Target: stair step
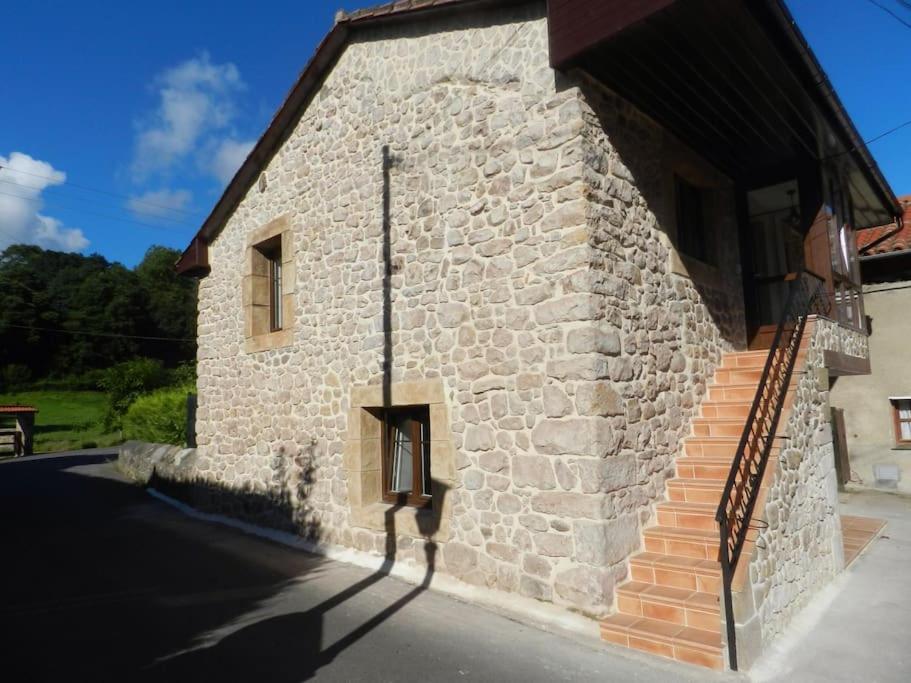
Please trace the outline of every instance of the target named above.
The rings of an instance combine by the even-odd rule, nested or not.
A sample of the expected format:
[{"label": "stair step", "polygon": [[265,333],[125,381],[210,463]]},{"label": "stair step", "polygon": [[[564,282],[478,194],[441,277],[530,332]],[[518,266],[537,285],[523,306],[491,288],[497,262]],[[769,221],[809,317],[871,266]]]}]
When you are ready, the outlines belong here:
[{"label": "stair step", "polygon": [[719,368],[715,370],[713,381],[716,384],[728,385],[729,384],[752,384],[754,387],[758,385],[763,373],[763,367],[755,368]]},{"label": "stair step", "polygon": [[[722,357],[721,369],[744,368],[764,368],[769,355],[769,350],[751,351],[726,354]],[[806,348],[802,347],[798,354],[797,365],[801,366],[807,352]]]},{"label": "stair step", "polygon": [[659,525],[645,529],[643,533],[645,544],[645,550],[649,552],[710,560],[717,560],[719,544],[718,532],[708,530],[667,527]]},{"label": "stair step", "polygon": [[735,384],[725,384],[713,382],[708,385],[706,399],[711,402],[718,401],[741,401],[752,402],[756,395],[758,382]]},{"label": "stair step", "polygon": [[656,507],[657,521],[660,526],[699,529],[714,531],[718,529],[715,520],[717,504],[670,501],[658,503]]},{"label": "stair step", "polygon": [[723,670],[723,653],[720,633],[624,614],[614,614],[602,620],[601,625],[602,638],[612,643],[689,663],[703,666],[717,670]]},{"label": "stair step", "polygon": [[689,479],[708,479],[726,481],[732,467],[733,455],[726,457],[692,457],[686,456],[676,458],[676,474],[678,478]]},{"label": "stair step", "polygon": [[[686,458],[726,458],[730,461],[736,453],[741,437],[737,436],[719,436],[707,437],[693,436],[685,438],[683,447]],[[771,453],[777,453],[780,448],[778,441],[782,438],[782,434],[777,434],[771,449]]]},{"label": "stair step", "polygon": [[667,479],[667,488],[668,496],[671,501],[680,502],[710,503],[716,505],[720,502],[725,482],[721,480],[687,479],[678,478]]},{"label": "stair step", "polygon": [[618,610],[622,613],[658,620],[720,633],[720,603],[718,594],[701,593],[689,589],[656,585],[651,583],[628,581],[617,588]]},{"label": "stair step", "polygon": [[[747,415],[740,418],[731,418],[709,417],[704,415],[693,420],[693,436],[700,437],[731,436],[740,437],[743,431]],[[749,410],[747,406],[747,414]]]},{"label": "stair step", "polygon": [[742,426],[749,414],[752,404],[752,400],[745,400],[741,401],[705,401],[702,405],[700,411],[703,419],[738,419]]},{"label": "stair step", "polygon": [[638,553],[630,558],[631,578],[636,581],[677,588],[683,588],[718,595],[720,590],[721,575],[720,564],[715,561],[646,552]]}]

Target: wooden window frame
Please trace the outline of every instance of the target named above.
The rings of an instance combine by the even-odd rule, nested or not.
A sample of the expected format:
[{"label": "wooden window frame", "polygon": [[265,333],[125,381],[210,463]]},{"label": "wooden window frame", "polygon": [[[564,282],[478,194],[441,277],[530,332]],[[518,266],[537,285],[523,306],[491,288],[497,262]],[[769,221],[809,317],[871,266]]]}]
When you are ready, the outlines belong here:
[{"label": "wooden window frame", "polygon": [[[714,246],[707,219],[706,190],[675,173],[674,178],[674,195],[676,222],[676,247],[679,253],[685,257],[707,265],[715,266]],[[698,211],[698,217],[697,224],[693,226],[690,212],[686,211],[689,201],[697,201]]]},{"label": "wooden window frame", "polygon": [[[432,493],[426,496],[423,492],[425,485],[432,486],[432,475],[430,471],[431,453],[430,411],[427,405],[394,406],[382,411],[381,455],[382,459],[383,500],[388,503],[420,508],[432,508]],[[410,493],[400,493],[392,490],[393,444],[395,433],[395,426],[389,418],[394,415],[408,415],[412,421],[412,489]]]},{"label": "wooden window frame", "polygon": [[904,422],[911,424],[911,419],[904,420],[900,416],[900,404],[907,403],[910,410],[911,408],[911,399],[894,399],[890,400],[893,416],[895,443],[900,446],[911,446],[911,438],[905,439],[902,435],[901,427]]},{"label": "wooden window frame", "polygon": [[268,262],[269,313],[270,332],[278,332],[283,329],[282,300],[283,291],[282,269],[283,265],[282,254],[282,245],[281,234],[259,244],[255,247]]}]

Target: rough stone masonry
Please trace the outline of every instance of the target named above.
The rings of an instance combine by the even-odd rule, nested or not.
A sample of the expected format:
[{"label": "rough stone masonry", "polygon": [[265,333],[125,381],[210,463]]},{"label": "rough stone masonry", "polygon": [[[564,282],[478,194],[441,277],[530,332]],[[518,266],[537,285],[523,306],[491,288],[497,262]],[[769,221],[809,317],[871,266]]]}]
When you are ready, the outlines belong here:
[{"label": "rough stone masonry", "polygon": [[[380,554],[390,552],[389,524],[394,525],[395,560],[425,564],[430,540],[439,548],[434,567],[467,582],[547,601],[596,617],[612,610],[613,586],[627,576],[626,558],[640,545],[640,526],[648,521],[721,354],[745,346],[734,199],[731,183],[633,107],[580,74],[558,75],[549,66],[544,2],[477,14],[468,13],[360,32],[344,51],[306,110],[209,248],[210,273],[199,286],[198,446],[189,479],[247,495],[247,500],[281,500],[292,527],[316,540]],[[414,509],[391,510],[377,500],[369,409],[384,378],[382,147],[391,148],[391,378],[393,399],[430,404],[434,430],[432,473],[444,496],[430,525]],[[710,189],[708,216],[716,234],[716,266],[689,263],[674,250],[673,175],[684,174]],[[247,256],[257,233],[281,239],[285,318],[294,325],[278,336],[256,334],[254,268]]]}]

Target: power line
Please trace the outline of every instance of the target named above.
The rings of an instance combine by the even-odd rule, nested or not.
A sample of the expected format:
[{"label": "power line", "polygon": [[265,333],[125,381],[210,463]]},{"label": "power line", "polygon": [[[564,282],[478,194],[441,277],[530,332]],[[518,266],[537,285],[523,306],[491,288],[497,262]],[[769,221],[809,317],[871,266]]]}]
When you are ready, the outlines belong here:
[{"label": "power line", "polygon": [[882,138],[910,125],[911,125],[911,120],[909,120],[885,132],[880,135],[869,140],[864,144],[870,144],[877,141]]},{"label": "power line", "polygon": [[[864,145],[869,145],[906,127],[911,126],[911,120],[908,120],[883,133],[863,142]],[[825,161],[841,157],[852,153],[858,150],[857,145],[848,150],[824,157],[819,161]]]},{"label": "power line", "polygon": [[[869,0],[867,1],[877,7],[891,16],[907,28],[911,29],[911,23],[886,6],[875,0]],[[908,4],[899,0],[902,5],[911,9]]]},{"label": "power line", "polygon": [[150,336],[117,334],[115,333],[93,332],[61,329],[37,327],[26,326],[7,323],[0,323],[0,326],[35,331],[51,332],[78,335],[92,336],[110,338],[137,339],[141,340],[162,341],[185,342],[196,342],[196,338],[177,338]]},{"label": "power line", "polygon": [[[124,210],[123,204],[111,202],[101,201],[92,197],[88,197],[81,195],[66,194],[62,197],[69,201],[85,202],[109,209],[114,209],[120,212]],[[191,227],[188,223],[182,223],[184,219],[160,214],[156,212],[148,214],[169,222],[170,221]],[[7,180],[0,177],[0,183],[27,190],[36,190],[33,187],[19,183],[14,180]],[[60,199],[55,196],[42,194],[41,199],[49,201],[55,201],[59,203]],[[128,207],[128,211],[136,212]]]},{"label": "power line", "polygon": [[[72,200],[93,204],[107,209],[124,210],[121,205],[109,203],[99,202],[92,198],[83,196],[65,196],[66,202],[60,200],[61,198],[49,196],[37,196],[33,197],[9,194],[8,196],[17,196],[26,201],[37,201],[60,205],[71,205]],[[153,214],[156,219],[172,222],[181,227],[193,228],[189,224],[181,222],[181,219],[168,216]],[[11,185],[17,188],[34,189],[14,181],[6,180],[0,178],[0,183]]]},{"label": "power line", "polygon": [[[148,206],[160,209],[168,210],[194,217],[199,217],[201,212],[189,211],[159,204],[102,189],[76,184],[67,180],[60,184],[87,191],[95,192],[117,198],[130,200]],[[51,181],[58,181],[58,179],[51,176],[44,175],[13,168],[7,165],[0,165],[0,170],[5,170]]]},{"label": "power line", "polygon": [[[79,209],[84,213],[121,222],[129,223],[157,230],[176,230],[182,228],[192,228],[186,224],[176,225],[154,225],[150,223],[146,223],[132,219],[101,213],[95,211],[84,209]],[[27,197],[17,194],[0,191],[0,195],[18,198],[24,201],[47,203],[54,204],[53,200],[47,200],[43,198],[35,197]]]}]

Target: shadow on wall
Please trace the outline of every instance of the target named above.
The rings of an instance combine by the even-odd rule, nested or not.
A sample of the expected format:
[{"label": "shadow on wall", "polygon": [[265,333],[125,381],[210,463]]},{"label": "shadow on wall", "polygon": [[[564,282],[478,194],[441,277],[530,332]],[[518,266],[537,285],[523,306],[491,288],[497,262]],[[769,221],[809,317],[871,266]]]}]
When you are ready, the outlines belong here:
[{"label": "shadow on wall", "polygon": [[[308,610],[268,617],[231,633],[213,644],[199,646],[156,660],[146,673],[148,680],[189,681],[207,680],[214,671],[228,671],[234,680],[264,680],[290,683],[311,678],[323,667],[414,600],[429,587],[436,568],[438,545],[433,539],[439,530],[442,508],[449,486],[436,478],[432,482],[434,512],[413,510],[423,545],[423,558],[414,558],[425,567],[421,583],[353,630],[324,647],[326,613],[369,588],[391,573],[400,548],[395,516],[405,512],[405,496],[384,511],[384,560],[374,573]],[[299,534],[314,543],[322,540],[319,518],[308,503],[314,487],[313,453],[309,453],[289,466],[288,460],[280,451],[274,464],[273,493],[234,489],[204,481],[179,482],[152,473],[149,486],[201,510],[217,512],[265,526]],[[382,391],[384,407],[390,408],[393,376],[392,279],[394,272],[392,253],[391,172],[401,162],[385,144],[381,149],[383,184],[382,210],[383,260],[382,304],[383,322]],[[408,547],[419,553],[416,539],[403,537]]]},{"label": "shadow on wall", "polygon": [[[643,233],[637,233],[630,208],[633,197],[626,195],[623,178],[640,194],[646,210],[654,214],[657,227],[679,253],[675,177],[679,176],[691,184],[704,188],[703,201],[707,231],[705,248],[710,262],[703,263],[691,258],[678,259],[678,268],[684,268],[691,276],[679,278],[674,284],[676,291],[646,291],[642,316],[680,316],[673,306],[661,306],[668,298],[683,305],[683,287],[694,289],[712,322],[724,339],[736,348],[746,348],[743,286],[740,272],[733,269],[743,260],[739,249],[737,208],[733,185],[722,175],[627,102],[584,76],[569,78],[558,75],[557,90],[578,87],[598,119],[594,122],[604,132],[604,143],[612,146],[612,154],[589,158],[586,163],[606,180],[594,189],[591,200],[604,211],[600,221],[603,232],[595,235],[595,246],[603,251],[595,265],[606,273],[627,281],[631,294],[644,283],[636,268],[645,269],[652,258],[659,256],[657,272],[666,272],[673,256]],[[693,328],[688,343],[700,344],[705,335]],[[697,325],[701,314],[691,308],[687,311]],[[679,329],[684,320],[665,321],[674,329]],[[619,206],[622,225],[613,225]],[[634,265],[644,252],[645,260]]]},{"label": "shadow on wall", "polygon": [[299,476],[288,477],[284,454],[279,454],[274,480],[277,485],[266,492],[260,492],[249,486],[234,488],[196,477],[187,480],[160,474],[157,469],[153,469],[147,486],[203,512],[221,514],[257,525],[297,534],[308,540],[316,542],[321,538],[320,520],[313,515],[306,503],[314,482],[314,469],[311,458],[305,457],[298,462]]}]

